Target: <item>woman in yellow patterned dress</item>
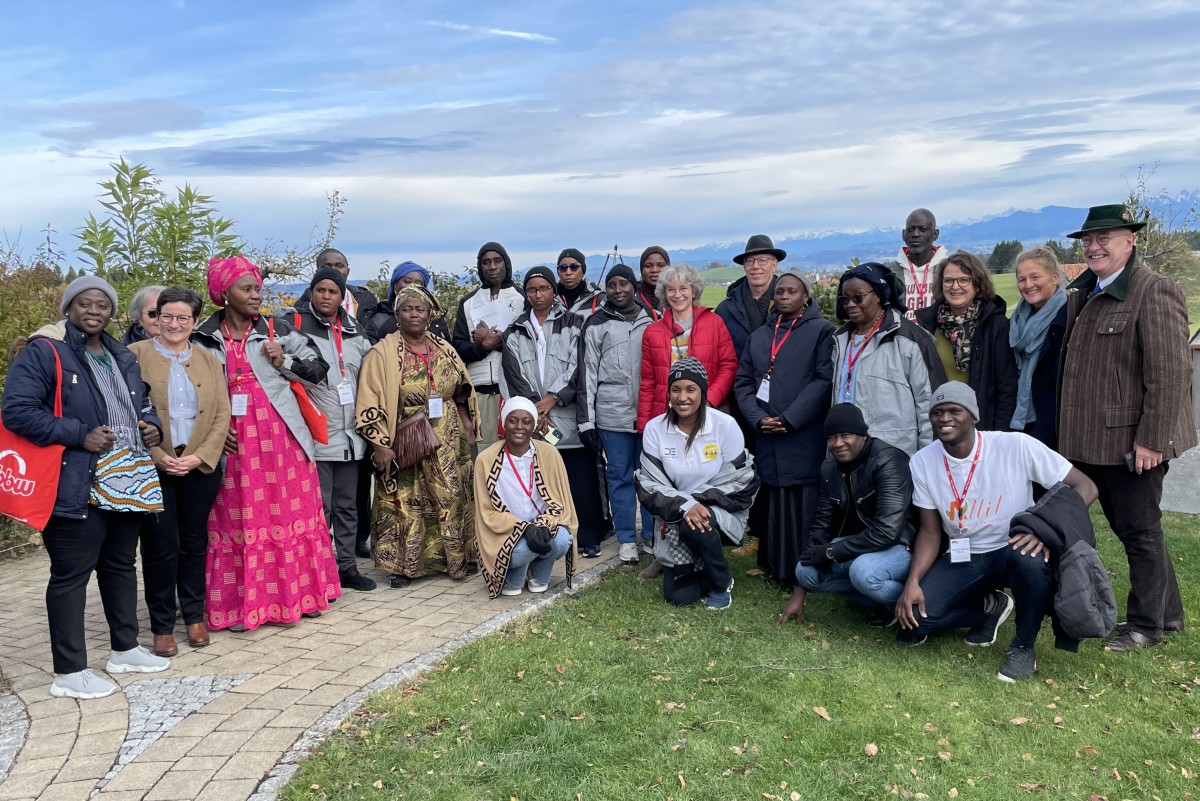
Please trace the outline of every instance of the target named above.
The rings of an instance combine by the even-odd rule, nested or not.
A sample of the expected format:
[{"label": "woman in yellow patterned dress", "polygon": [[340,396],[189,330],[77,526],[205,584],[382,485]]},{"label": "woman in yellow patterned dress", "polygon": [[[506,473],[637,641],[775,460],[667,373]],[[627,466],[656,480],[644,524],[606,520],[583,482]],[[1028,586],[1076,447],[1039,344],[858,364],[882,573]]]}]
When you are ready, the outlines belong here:
[{"label": "woman in yellow patterned dress", "polygon": [[[372,553],[377,568],[391,573],[391,587],[406,587],[413,578],[444,571],[453,579],[464,579],[476,557],[473,508],[472,446],[479,434],[475,395],[465,366],[450,344],[426,332],[432,315],[440,310],[435,299],[423,286],[401,288],[393,302],[399,330],[381,339],[364,358],[360,373],[356,411],[356,430],[368,441],[377,475],[372,517]],[[423,410],[442,444],[433,455],[411,467],[398,470],[394,464],[393,439],[398,422]]]}]

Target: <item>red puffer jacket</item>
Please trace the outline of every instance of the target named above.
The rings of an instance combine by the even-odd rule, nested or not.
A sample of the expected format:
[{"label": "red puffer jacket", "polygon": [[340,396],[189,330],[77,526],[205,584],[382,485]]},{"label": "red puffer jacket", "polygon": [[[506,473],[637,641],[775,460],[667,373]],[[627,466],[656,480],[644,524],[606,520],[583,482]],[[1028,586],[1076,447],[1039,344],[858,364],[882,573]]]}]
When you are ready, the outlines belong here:
[{"label": "red puffer jacket", "polygon": [[[699,359],[708,374],[709,384],[707,397],[710,406],[717,407],[731,400],[731,392],[738,365],[737,356],[725,322],[709,308],[697,306],[693,310],[693,324],[689,339],[688,354]],[[672,339],[684,331],[674,323],[672,311],[666,307],[661,318],[647,327],[642,340],[642,357],[637,426],[639,432],[643,431],[648,422],[666,411],[667,379],[672,361]]]}]

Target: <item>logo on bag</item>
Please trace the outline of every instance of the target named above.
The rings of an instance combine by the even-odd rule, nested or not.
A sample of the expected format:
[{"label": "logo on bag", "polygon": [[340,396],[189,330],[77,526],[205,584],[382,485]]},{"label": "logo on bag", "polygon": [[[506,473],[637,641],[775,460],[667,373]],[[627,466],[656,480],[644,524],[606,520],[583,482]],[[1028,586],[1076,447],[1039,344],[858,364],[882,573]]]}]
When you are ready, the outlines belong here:
[{"label": "logo on bag", "polygon": [[0,492],[26,497],[32,496],[36,486],[36,482],[25,478],[26,468],[25,460],[16,451],[10,450],[0,451],[0,463],[7,457],[11,457],[16,463],[18,473],[16,475],[6,464],[0,464]]}]

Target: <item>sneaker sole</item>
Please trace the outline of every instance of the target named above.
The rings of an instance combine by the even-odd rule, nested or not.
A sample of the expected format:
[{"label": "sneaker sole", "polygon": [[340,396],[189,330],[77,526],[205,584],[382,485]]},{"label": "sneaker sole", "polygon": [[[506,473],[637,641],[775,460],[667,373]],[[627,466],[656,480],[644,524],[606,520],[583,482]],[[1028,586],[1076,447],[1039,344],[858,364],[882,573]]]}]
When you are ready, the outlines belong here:
[{"label": "sneaker sole", "polygon": [[115,664],[110,661],[106,665],[105,671],[111,674],[138,673],[153,673],[164,672],[170,668],[170,664],[160,667],[125,665]]},{"label": "sneaker sole", "polygon": [[1019,680],[1032,678],[1036,674],[1037,664],[1035,660],[1034,667],[1034,673],[1027,677],[1010,677],[1002,672],[998,672],[997,677],[998,680],[1005,683],[1014,684],[1018,682]]},{"label": "sneaker sole", "polygon": [[998,637],[999,630],[1005,621],[1009,618],[1015,607],[1015,603],[1012,598],[1005,593],[1002,593],[1006,600],[1006,606],[995,626],[993,631],[991,640],[986,642],[974,642],[964,639],[965,644],[974,647],[989,647],[993,645]]},{"label": "sneaker sole", "polygon": [[527,587],[529,592],[535,594],[541,594],[547,592],[548,589],[548,585],[536,588],[532,586]]},{"label": "sneaker sole", "polygon": [[115,693],[118,689],[115,685],[111,689],[102,692],[86,693],[60,688],[52,684],[50,689],[50,693],[53,697],[60,698],[71,698],[81,700],[92,700],[107,697]]}]

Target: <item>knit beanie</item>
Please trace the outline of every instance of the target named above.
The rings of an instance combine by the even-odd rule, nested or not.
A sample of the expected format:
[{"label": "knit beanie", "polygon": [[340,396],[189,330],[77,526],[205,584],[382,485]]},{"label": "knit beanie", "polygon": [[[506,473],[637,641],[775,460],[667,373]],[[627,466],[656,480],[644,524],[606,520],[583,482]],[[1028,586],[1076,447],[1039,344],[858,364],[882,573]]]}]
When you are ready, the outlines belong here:
[{"label": "knit beanie", "polygon": [[869,435],[869,430],[862,413],[858,407],[850,403],[840,403],[831,407],[824,422],[824,431],[826,439],[838,434],[852,434],[865,437]]},{"label": "knit beanie", "polygon": [[532,278],[539,277],[547,281],[553,289],[557,287],[557,279],[553,272],[550,268],[543,266],[536,266],[526,271],[523,277],[522,289],[525,289]]},{"label": "knit beanie", "polygon": [[688,356],[678,360],[671,365],[668,375],[668,394],[672,384],[679,380],[689,380],[697,384],[701,389],[703,393],[707,394],[708,386],[708,376],[705,368],[698,358],[692,356]]},{"label": "knit beanie", "polygon": [[930,407],[930,413],[939,406],[945,404],[956,404],[964,408],[971,413],[974,419],[978,422],[980,415],[976,393],[971,387],[964,383],[957,381],[950,381],[943,384],[934,391]]},{"label": "knit beanie", "polygon": [[118,299],[116,291],[108,282],[101,278],[91,275],[83,275],[71,282],[64,292],[60,307],[60,312],[65,314],[72,301],[80,294],[88,290],[97,289],[105,293],[111,302],[113,314],[117,311]]},{"label": "knit beanie", "polygon": [[610,268],[605,279],[606,281],[614,277],[621,277],[626,279],[632,284],[636,286],[637,282],[632,269],[623,263],[620,263]]},{"label": "knit beanie", "polygon": [[584,255],[581,251],[575,248],[566,248],[560,252],[556,261],[556,264],[561,263],[566,256],[574,259],[583,267],[583,272],[586,273],[586,263]]},{"label": "knit beanie", "polygon": [[649,256],[655,254],[661,255],[665,261],[667,265],[671,264],[670,258],[668,252],[663,248],[659,246],[651,246],[646,248],[640,256],[639,265],[640,270],[644,270],[646,262]]},{"label": "knit beanie", "polygon": [[325,267],[317,270],[314,274],[310,282],[309,289],[312,290],[323,280],[330,280],[338,287],[343,298],[345,297],[347,288],[346,279],[341,272],[333,268]]}]

